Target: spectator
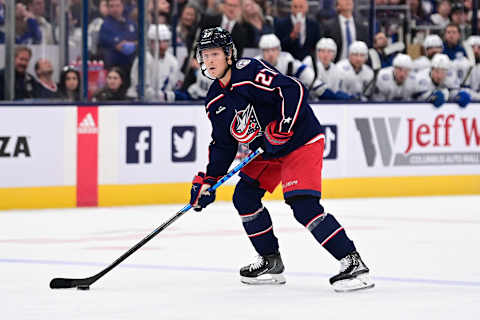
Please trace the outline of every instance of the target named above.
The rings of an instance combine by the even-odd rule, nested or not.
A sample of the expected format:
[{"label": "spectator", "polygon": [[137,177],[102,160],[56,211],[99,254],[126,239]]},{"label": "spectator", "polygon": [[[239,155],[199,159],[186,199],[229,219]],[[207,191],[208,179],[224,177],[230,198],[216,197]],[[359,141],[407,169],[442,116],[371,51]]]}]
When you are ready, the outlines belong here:
[{"label": "spectator", "polygon": [[464,39],[468,38],[471,34],[471,24],[467,23],[468,15],[468,9],[463,3],[457,2],[453,2],[450,17],[451,22],[459,26],[461,33],[461,38]]},{"label": "spectator", "polygon": [[[180,72],[177,60],[172,54],[168,52],[171,40],[171,33],[167,26],[162,24],[157,26],[150,25],[147,36],[149,40],[149,51],[146,52],[145,58],[145,62],[147,66],[145,74],[145,99],[171,102],[176,100],[175,93],[180,78],[179,76]],[[136,58],[131,73],[132,84],[128,91],[129,96],[133,97],[137,97],[138,74],[138,58]]]},{"label": "spectator", "polygon": [[337,65],[339,81],[339,90],[340,90],[350,95],[363,100],[371,93],[374,82],[374,73],[370,67],[366,64],[368,53],[368,49],[365,43],[360,41],[355,41],[350,46],[348,51],[349,55],[348,59],[341,60]]},{"label": "spectator", "polygon": [[337,15],[336,17],[325,22],[322,36],[332,38],[336,43],[338,49],[336,59],[335,57],[335,62],[349,57],[348,48],[354,41],[359,40],[364,42],[369,46],[368,29],[357,20],[353,15],[354,4],[353,0],[336,0],[336,7]]},{"label": "spectator", "polygon": [[461,35],[459,26],[455,24],[448,24],[445,30],[444,37],[444,44],[443,53],[447,55],[451,60],[460,59],[467,56],[465,49],[461,43]]},{"label": "spectator", "polygon": [[329,38],[323,38],[318,41],[316,48],[316,55],[308,56],[303,61],[306,65],[312,67],[316,74],[316,79],[321,82],[326,84],[327,88],[331,89],[332,91],[337,92],[339,88],[339,82],[337,68],[336,64],[333,61],[336,55],[337,51],[337,47],[333,39]]},{"label": "spectator", "polygon": [[32,13],[39,26],[42,35],[42,39],[41,43],[44,44],[50,45],[54,44],[53,31],[52,25],[46,20],[45,15],[45,0],[28,0],[27,2],[28,6],[28,10]]},{"label": "spectator", "polygon": [[429,16],[426,10],[425,11],[424,3],[426,3],[426,1],[416,0],[407,0],[407,4],[409,5],[411,20],[415,21],[416,26],[417,25],[421,25],[428,24],[429,22]]},{"label": "spectator", "polygon": [[98,54],[99,35],[101,27],[102,27],[104,20],[108,15],[108,9],[107,0],[101,0],[99,3],[98,12],[98,16],[94,19],[90,23],[88,27],[89,47],[90,52],[94,55]]},{"label": "spectator", "polygon": [[23,3],[16,3],[15,24],[15,44],[37,44],[41,43],[42,39],[42,34],[37,21],[32,14],[26,7]]},{"label": "spectator", "polygon": [[147,10],[149,14],[150,15],[148,15],[150,23],[157,24],[170,24],[170,16],[171,12],[170,7],[170,3],[166,0],[156,0],[157,1],[157,15],[155,15],[155,13],[154,0],[150,0],[148,6]]},{"label": "spectator", "polygon": [[109,68],[113,66],[119,66],[127,72],[130,72],[131,65],[135,57],[137,42],[137,28],[135,24],[123,16],[123,0],[108,0],[108,15],[105,19],[100,29],[99,38],[99,49],[103,55],[106,68]]},{"label": "spectator", "polygon": [[35,98],[44,99],[53,99],[58,97],[58,90],[57,85],[53,79],[53,67],[51,62],[47,59],[41,58],[35,64],[35,72],[38,80],[39,86],[37,86],[37,90],[35,92]]},{"label": "spectator", "polygon": [[291,54],[295,59],[302,60],[308,55],[313,53],[316,44],[320,38],[319,26],[317,22],[311,19],[307,18],[306,14],[308,11],[308,4],[307,0],[292,0],[291,5],[291,13],[287,18],[279,19],[275,26],[275,33],[281,42],[282,50]]},{"label": "spectator", "polygon": [[97,91],[94,95],[92,101],[122,101],[128,99],[126,94],[127,88],[125,84],[125,78],[123,69],[116,67],[111,67],[108,71],[107,75],[106,84],[103,88]]},{"label": "spectator", "polygon": [[449,15],[450,17],[451,8],[451,4],[449,0],[442,0],[438,6],[437,11],[437,13],[431,15],[430,19],[433,24],[439,26],[443,28],[447,26],[450,22]]},{"label": "spectator", "polygon": [[[31,49],[25,46],[16,46],[15,51],[14,65],[15,73],[14,77],[15,81],[14,88],[14,100],[19,100],[30,99],[35,97],[34,95],[39,85],[33,76],[27,72],[28,65],[32,56],[32,52]],[[4,92],[5,84],[5,68],[0,71],[0,100],[5,100]]]},{"label": "spectator", "polygon": [[65,66],[60,75],[60,81],[58,86],[58,90],[59,96],[62,100],[71,102],[80,101],[80,73],[74,67],[70,66]]},{"label": "spectator", "polygon": [[205,29],[219,26],[231,33],[234,43],[238,53],[238,57],[242,56],[243,50],[249,43],[249,31],[241,21],[242,8],[241,7],[241,0],[223,0],[222,10],[223,14],[213,15],[205,15],[200,25],[200,29]]},{"label": "spectator", "polygon": [[181,14],[179,23],[177,27],[177,44],[184,44],[187,48],[187,52],[191,52],[195,38],[197,27],[199,20],[196,9],[192,6],[186,5],[183,10]]},{"label": "spectator", "polygon": [[243,0],[243,13],[242,11],[243,20],[247,26],[251,29],[251,41],[247,46],[257,48],[261,36],[265,34],[270,34],[274,32],[273,23],[273,19],[268,16],[264,16],[261,7],[253,0]]},{"label": "spectator", "polygon": [[380,70],[377,77],[373,96],[373,100],[378,101],[410,101],[415,91],[415,75],[411,72],[413,64],[411,59],[408,55],[402,54],[398,54],[393,60],[393,66],[389,66]]},{"label": "spectator", "polygon": [[423,43],[423,48],[424,54],[413,62],[413,69],[417,72],[424,69],[429,69],[431,65],[431,61],[434,55],[443,51],[443,43],[441,38],[437,35],[432,34],[426,37]]},{"label": "spectator", "polygon": [[404,50],[405,46],[402,42],[397,42],[388,46],[388,40],[386,36],[383,32],[380,32],[375,35],[374,40],[373,48],[369,50],[369,64],[372,68],[374,59],[382,68],[384,68],[392,65],[393,60],[399,52]]},{"label": "spectator", "polygon": [[322,21],[327,20],[335,17],[336,13],[335,8],[335,0],[322,0],[320,1],[319,2],[319,8],[317,13],[316,16],[319,22],[324,22]]}]

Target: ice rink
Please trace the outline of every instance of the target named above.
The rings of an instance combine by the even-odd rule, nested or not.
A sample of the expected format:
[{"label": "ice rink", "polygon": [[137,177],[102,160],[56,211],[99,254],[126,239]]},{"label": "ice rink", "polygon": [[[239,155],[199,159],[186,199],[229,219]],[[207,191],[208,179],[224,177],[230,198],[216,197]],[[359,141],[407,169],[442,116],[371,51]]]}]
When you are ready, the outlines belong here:
[{"label": "ice rink", "polygon": [[247,286],[239,282],[238,268],[255,260],[255,253],[243,231],[240,220],[230,203],[217,202],[200,214],[190,211],[116,268],[92,285],[89,291],[70,289],[50,290],[49,283],[53,277],[87,277],[95,274],[108,265],[183,207],[182,205],[27,211],[0,211],[0,319],[267,319],[449,319],[480,319],[480,196],[324,200],[323,204],[345,227],[372,273],[377,286],[373,289],[347,293],[335,293],[328,284],[328,278],[337,273],[340,264],[315,242],[311,234],[295,221],[288,207],[282,202],[267,202],[286,268],[287,285],[281,286]]}]

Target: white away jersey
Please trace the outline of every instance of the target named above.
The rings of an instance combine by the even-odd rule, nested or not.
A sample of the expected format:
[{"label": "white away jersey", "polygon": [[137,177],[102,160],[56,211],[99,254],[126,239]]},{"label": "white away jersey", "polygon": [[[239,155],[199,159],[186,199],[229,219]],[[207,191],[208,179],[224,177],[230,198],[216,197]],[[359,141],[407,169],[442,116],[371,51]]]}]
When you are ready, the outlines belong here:
[{"label": "white away jersey", "polygon": [[374,73],[370,67],[364,64],[360,72],[356,72],[348,59],[344,59],[337,63],[337,68],[339,80],[339,90],[351,95],[359,97],[365,96],[369,94],[368,92],[364,92],[372,81],[374,77]]},{"label": "white away jersey", "polygon": [[380,70],[377,76],[375,88],[373,95],[373,101],[408,101],[412,100],[412,97],[415,92],[415,75],[412,71],[402,85],[398,85],[394,78],[394,67],[390,66],[392,67],[387,67]]},{"label": "white away jersey", "polygon": [[[331,62],[327,69],[326,69],[321,61],[317,60],[316,62],[317,70],[317,75],[316,80],[322,83],[325,83],[328,89],[332,90],[333,92],[337,92],[339,89],[339,81],[338,76],[337,67],[335,63]],[[313,62],[311,56],[307,56],[303,61],[304,64],[313,69]]]}]

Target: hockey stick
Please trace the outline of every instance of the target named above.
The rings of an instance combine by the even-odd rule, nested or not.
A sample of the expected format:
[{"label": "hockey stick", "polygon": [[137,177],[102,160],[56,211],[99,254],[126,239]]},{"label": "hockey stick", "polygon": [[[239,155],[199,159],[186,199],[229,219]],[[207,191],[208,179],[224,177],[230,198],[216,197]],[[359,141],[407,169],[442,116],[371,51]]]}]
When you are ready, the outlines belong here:
[{"label": "hockey stick", "polygon": [[[184,207],[168,220],[166,221],[133,247],[126,252],[111,264],[103,270],[95,275],[87,278],[76,279],[62,278],[55,278],[50,281],[50,289],[67,288],[72,288],[77,287],[77,289],[88,290],[89,286],[105,275],[132,254],[170,225],[181,216],[192,208],[192,204],[188,204]],[[208,191],[214,191],[259,155],[264,151],[260,148],[249,155],[240,163],[231,170],[214,185]]]}]

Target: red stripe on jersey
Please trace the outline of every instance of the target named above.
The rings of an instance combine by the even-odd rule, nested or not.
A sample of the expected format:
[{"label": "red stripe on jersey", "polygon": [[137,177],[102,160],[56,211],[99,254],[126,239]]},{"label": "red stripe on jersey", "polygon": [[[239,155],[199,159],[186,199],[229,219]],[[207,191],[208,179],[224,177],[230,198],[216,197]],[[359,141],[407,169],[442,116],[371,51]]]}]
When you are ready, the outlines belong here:
[{"label": "red stripe on jersey", "polygon": [[206,110],[208,111],[208,110],[211,105],[212,104],[220,99],[224,97],[224,94],[220,94],[220,95],[211,100],[206,106]]},{"label": "red stripe on jersey", "polygon": [[325,139],[325,135],[323,134],[324,133],[320,134],[316,136],[310,140],[306,143],[304,144],[307,145],[308,145],[318,141],[318,140]]},{"label": "red stripe on jersey", "polygon": [[298,117],[299,112],[302,102],[303,102],[304,94],[303,86],[295,79],[292,77],[288,77],[290,78],[296,82],[299,85],[300,89],[300,97],[299,102],[297,106],[297,109],[295,113],[294,118],[292,122],[288,131],[289,132],[290,132],[292,128]]}]

